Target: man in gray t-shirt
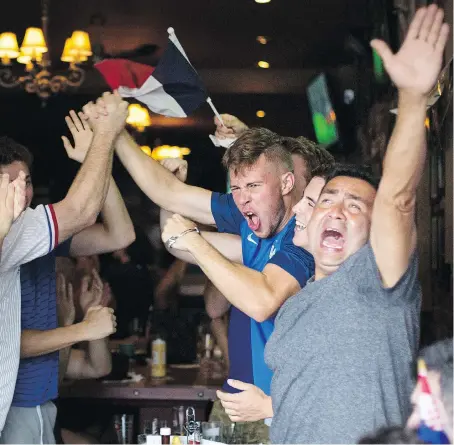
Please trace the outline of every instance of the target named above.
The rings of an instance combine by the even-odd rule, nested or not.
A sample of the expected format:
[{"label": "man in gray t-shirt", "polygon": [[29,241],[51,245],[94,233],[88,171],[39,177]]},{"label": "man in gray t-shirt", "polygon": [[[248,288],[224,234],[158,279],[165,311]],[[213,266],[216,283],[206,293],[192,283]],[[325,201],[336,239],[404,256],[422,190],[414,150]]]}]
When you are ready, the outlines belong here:
[{"label": "man in gray t-shirt", "polygon": [[423,170],[426,151],[424,122],[428,97],[440,71],[444,47],[450,30],[443,22],[443,12],[435,5],[418,10],[409,28],[408,34],[399,52],[395,56],[383,41],[373,41],[372,46],[381,57],[391,79],[399,91],[398,117],[383,163],[383,176],[378,187],[371,176],[364,169],[353,166],[339,166],[327,179],[308,226],[309,249],[315,258],[315,275],[313,281],[283,305],[275,321],[275,329],[266,347],[265,360],[273,372],[271,393],[274,415],[271,427],[271,438],[274,443],[354,443],[362,436],[379,427],[404,423],[408,414],[412,382],[411,364],[416,355],[419,339],[419,316],[421,296],[417,275],[415,211],[417,187]]}]

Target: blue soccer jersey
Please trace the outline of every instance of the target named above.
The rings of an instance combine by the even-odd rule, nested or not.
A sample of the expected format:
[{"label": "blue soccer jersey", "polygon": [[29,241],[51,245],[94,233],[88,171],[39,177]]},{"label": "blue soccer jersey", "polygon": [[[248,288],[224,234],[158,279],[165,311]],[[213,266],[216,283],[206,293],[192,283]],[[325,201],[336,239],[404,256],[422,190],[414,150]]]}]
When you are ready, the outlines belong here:
[{"label": "blue soccer jersey", "polygon": [[[231,194],[212,193],[211,209],[219,232],[225,232],[241,235],[242,245],[243,262],[245,266],[261,272],[267,264],[274,264],[282,268],[295,278],[302,288],[314,272],[314,264],[313,257],[305,250],[296,246],[292,242],[295,224],[295,218],[291,219],[283,229],[272,237],[264,239],[257,237],[249,227],[244,217],[236,206]],[[228,337],[230,367],[229,378],[239,380],[256,385],[269,395],[272,373],[265,363],[264,358],[264,351],[265,345],[274,328],[274,317],[260,323],[254,320],[236,308],[232,306],[231,310]],[[224,390],[234,392],[239,392],[225,383]]]}]

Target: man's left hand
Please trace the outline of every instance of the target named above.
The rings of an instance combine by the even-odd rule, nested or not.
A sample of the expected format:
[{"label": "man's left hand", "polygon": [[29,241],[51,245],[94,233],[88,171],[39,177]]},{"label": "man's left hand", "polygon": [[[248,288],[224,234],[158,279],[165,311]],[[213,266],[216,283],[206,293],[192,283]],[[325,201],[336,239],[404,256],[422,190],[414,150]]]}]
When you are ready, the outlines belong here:
[{"label": "man's left hand", "polygon": [[383,40],[374,40],[370,43],[382,59],[385,67],[391,79],[398,89],[416,95],[428,95],[436,81],[440,71],[443,57],[443,53],[449,34],[449,26],[443,22],[443,10],[433,4],[428,7],[419,8],[409,27],[407,35],[401,47],[395,55]]},{"label": "man's left hand", "polygon": [[242,422],[262,420],[273,416],[272,410],[271,399],[261,389],[254,385],[235,380],[228,379],[228,384],[232,387],[243,391],[239,393],[232,394],[221,391],[217,391],[217,395],[221,403],[232,422]]},{"label": "man's left hand", "polygon": [[[196,226],[193,222],[175,213],[171,218],[168,219],[162,231],[161,237],[165,244],[172,236],[177,236],[189,229],[195,228]],[[192,232],[179,238],[171,247],[180,250],[187,250],[186,242],[188,238],[196,232]]]}]

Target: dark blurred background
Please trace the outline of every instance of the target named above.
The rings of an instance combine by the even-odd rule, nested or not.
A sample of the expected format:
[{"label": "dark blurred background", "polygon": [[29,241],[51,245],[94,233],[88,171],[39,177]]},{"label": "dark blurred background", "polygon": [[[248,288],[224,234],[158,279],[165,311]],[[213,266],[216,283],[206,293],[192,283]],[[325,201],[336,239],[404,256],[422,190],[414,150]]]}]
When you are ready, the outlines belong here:
[{"label": "dark blurred background", "polygon": [[[194,0],[185,2],[173,0],[62,0],[49,3],[49,27],[48,40],[53,72],[65,68],[59,60],[65,40],[76,28],[89,32],[94,55],[86,65],[86,82],[77,90],[58,94],[43,103],[39,98],[20,89],[0,89],[0,131],[30,148],[35,156],[34,184],[37,202],[58,200],[64,197],[78,166],[67,158],[60,136],[67,133],[64,117],[71,108],[78,109],[101,94],[105,87],[92,66],[93,62],[108,57],[121,57],[155,66],[167,42],[167,27],[172,26],[219,111],[236,115],[250,126],[264,126],[284,135],[316,138],[306,89],[318,74],[326,73],[328,93],[338,120],[339,140],[330,147],[337,159],[370,163],[379,173],[385,144],[394,121],[389,111],[395,104],[393,89],[367,44],[372,37],[385,38],[395,49],[402,39],[408,17],[426,1],[394,0],[274,0],[264,5],[250,0]],[[450,68],[442,97],[430,113],[429,136],[431,154],[419,198],[418,222],[420,237],[421,274],[424,290],[424,309],[427,316],[445,329],[452,328],[452,68]],[[139,144],[153,147],[159,143],[189,147],[189,182],[216,191],[226,190],[226,175],[221,166],[222,150],[213,146],[207,135],[214,132],[213,113],[205,103],[195,114],[181,121],[151,114],[151,127],[137,136]],[[114,174],[135,222],[149,237],[156,238],[157,210],[141,193],[117,161],[114,166]],[[41,4],[39,0],[10,3],[0,16],[0,31],[16,32],[20,44],[27,26],[41,26]],[[452,25],[452,0],[438,2],[446,7],[448,20]],[[270,69],[257,68],[258,60],[268,61]],[[266,36],[267,44],[259,44],[257,36]],[[452,44],[447,47],[447,62],[452,56]],[[256,116],[258,109],[265,112],[263,119]]]}]

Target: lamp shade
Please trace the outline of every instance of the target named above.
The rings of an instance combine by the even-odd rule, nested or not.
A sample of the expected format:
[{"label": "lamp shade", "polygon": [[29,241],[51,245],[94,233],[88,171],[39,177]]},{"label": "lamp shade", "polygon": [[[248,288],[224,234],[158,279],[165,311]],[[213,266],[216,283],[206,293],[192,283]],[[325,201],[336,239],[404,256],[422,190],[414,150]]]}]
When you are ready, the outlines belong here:
[{"label": "lamp shade", "polygon": [[91,45],[88,33],[83,31],[74,31],[71,37],[71,52],[75,55],[81,57],[87,57],[92,55]]},{"label": "lamp shade", "polygon": [[10,32],[5,32],[0,35],[0,57],[15,58],[19,55],[19,50],[16,35]]},{"label": "lamp shade", "polygon": [[89,59],[87,56],[79,56],[74,53],[73,49],[72,40],[71,38],[67,38],[65,42],[64,48],[61,57],[61,61],[65,62],[74,63],[83,62]]},{"label": "lamp shade", "polygon": [[24,55],[31,55],[33,58],[37,54],[41,54],[48,51],[42,30],[39,28],[33,28],[29,27],[31,28],[27,28],[21,48],[20,48]]}]

